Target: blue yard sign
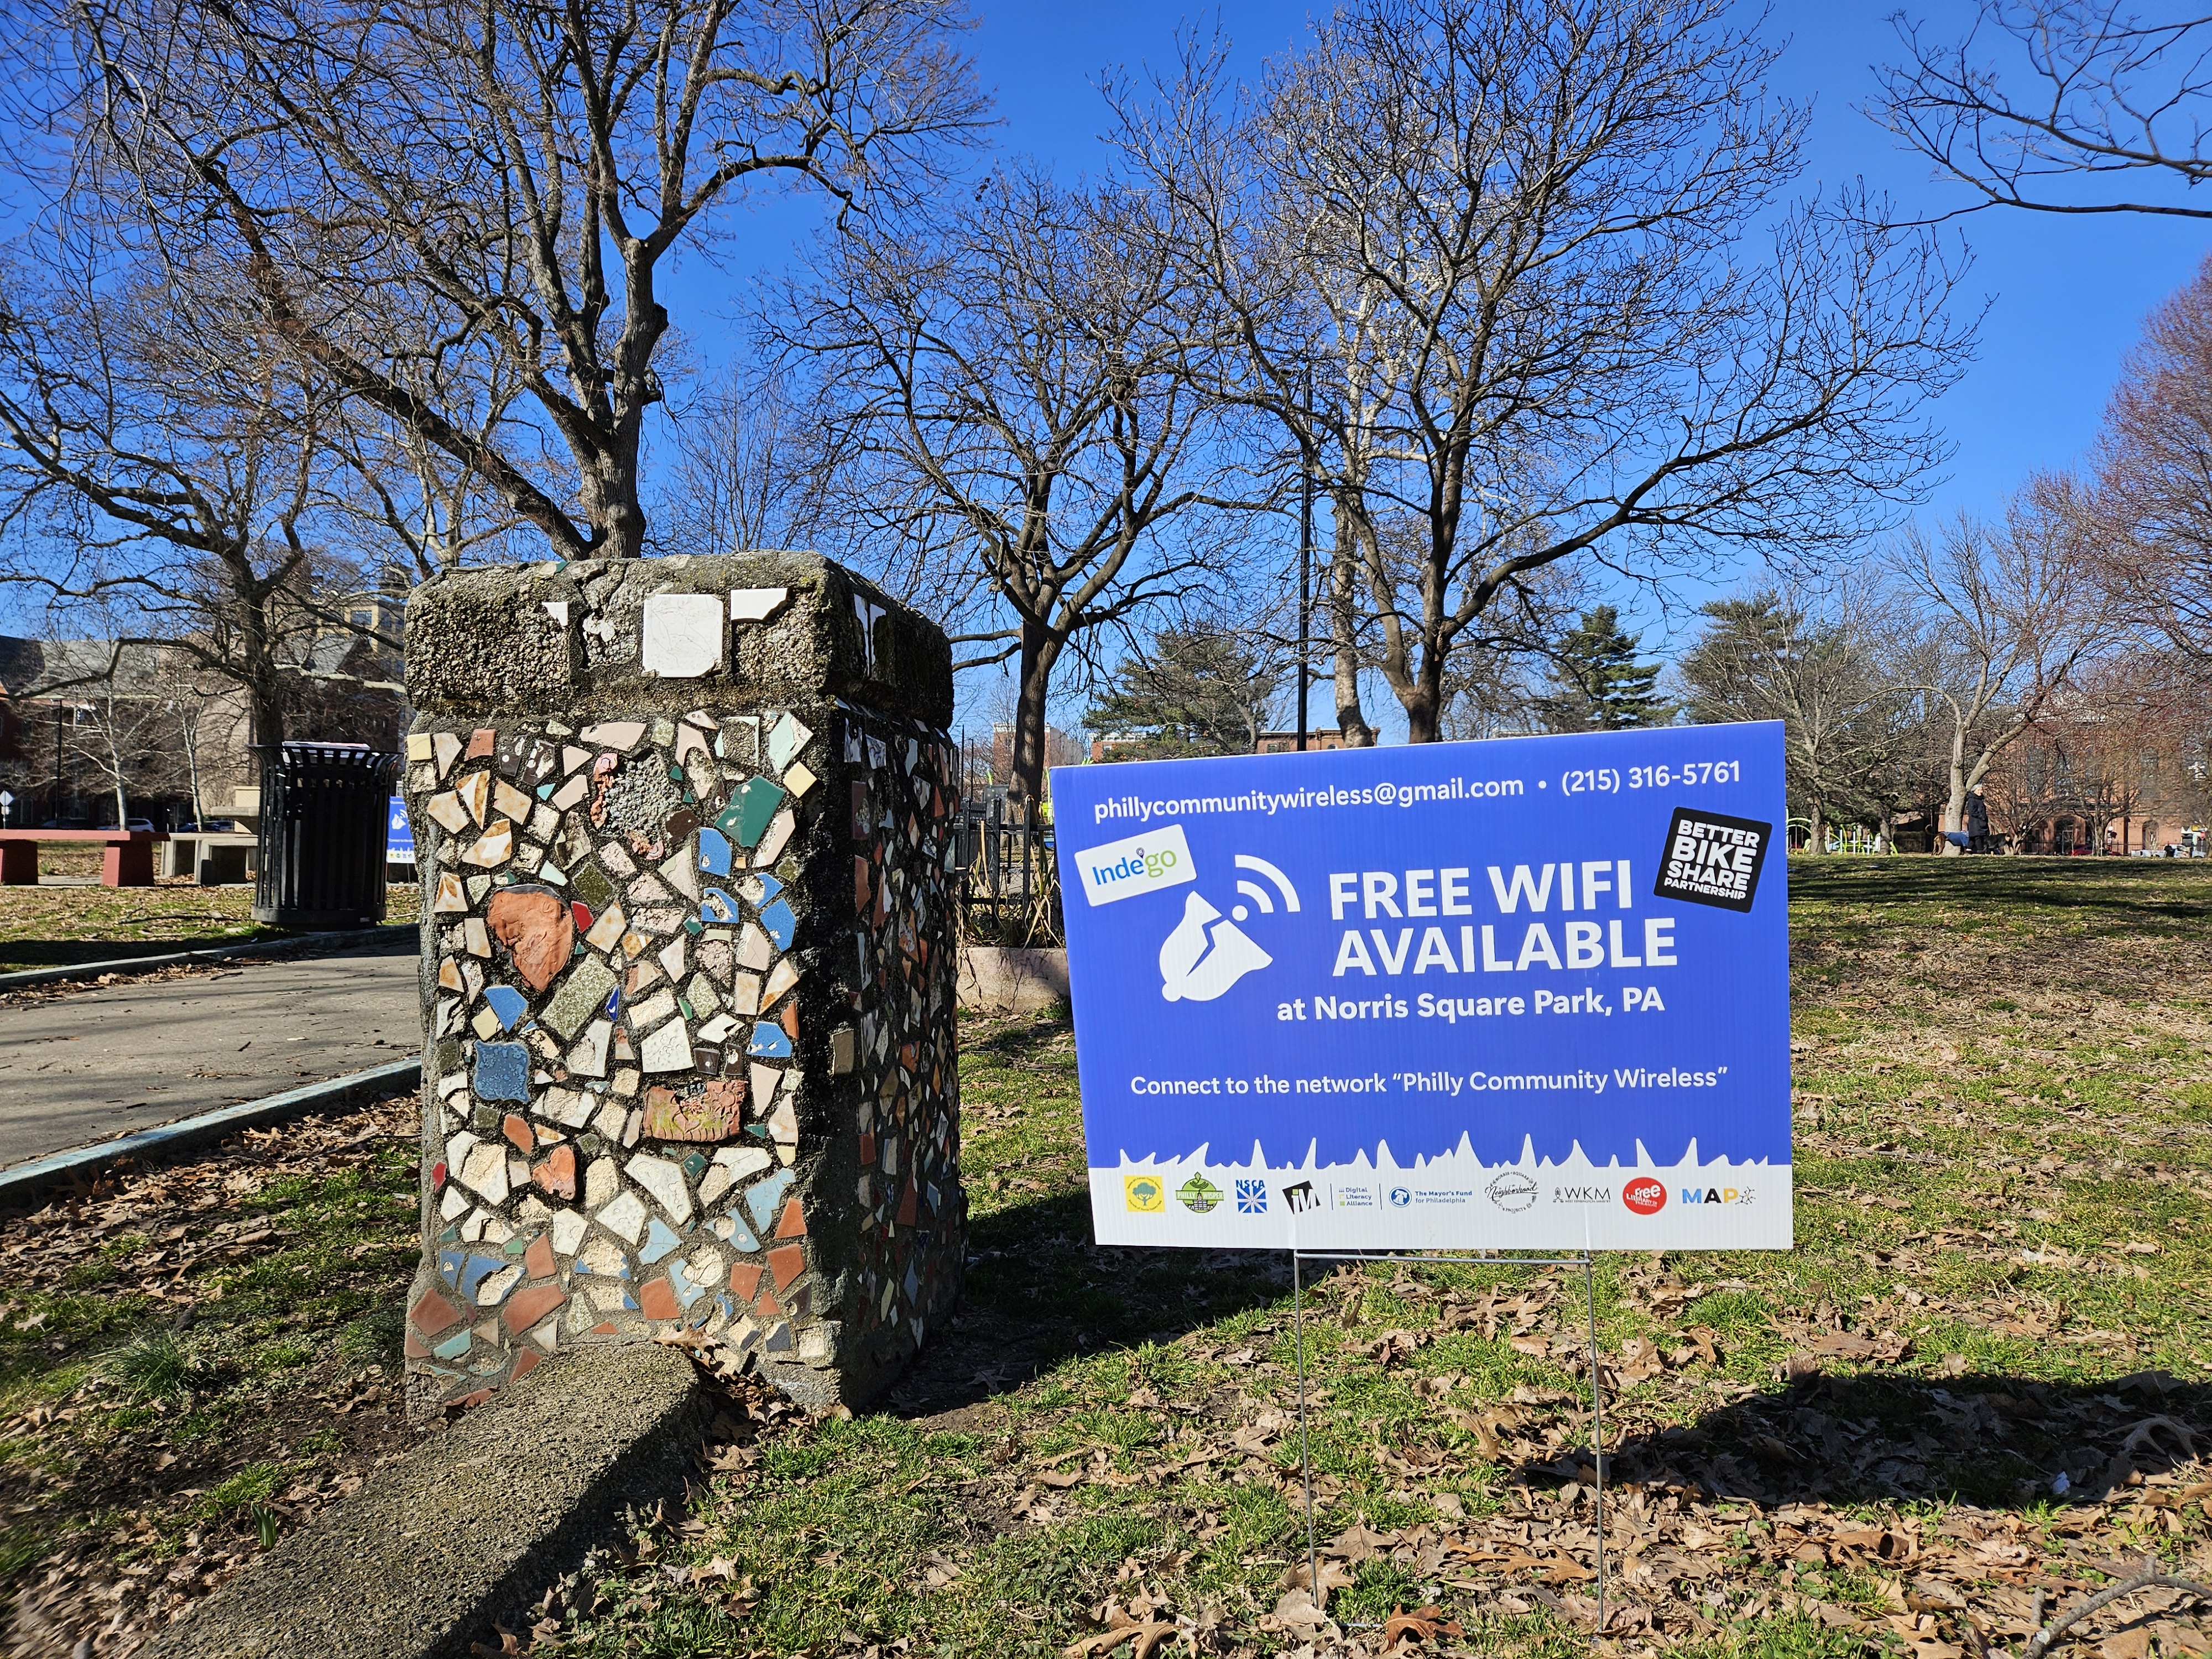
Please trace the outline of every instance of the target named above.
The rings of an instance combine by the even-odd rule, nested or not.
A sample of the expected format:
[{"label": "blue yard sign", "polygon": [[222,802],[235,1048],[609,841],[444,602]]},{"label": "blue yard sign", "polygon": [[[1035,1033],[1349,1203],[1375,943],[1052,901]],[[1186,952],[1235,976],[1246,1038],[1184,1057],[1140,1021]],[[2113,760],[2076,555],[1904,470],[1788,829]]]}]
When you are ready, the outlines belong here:
[{"label": "blue yard sign", "polygon": [[1783,728],[1765,723],[1054,769],[1052,782],[1095,1225],[1101,1243],[1273,1248],[1785,1249],[1792,1243]]},{"label": "blue yard sign", "polygon": [[386,863],[413,864],[416,859],[415,843],[404,799],[396,793],[389,801],[386,850]]}]

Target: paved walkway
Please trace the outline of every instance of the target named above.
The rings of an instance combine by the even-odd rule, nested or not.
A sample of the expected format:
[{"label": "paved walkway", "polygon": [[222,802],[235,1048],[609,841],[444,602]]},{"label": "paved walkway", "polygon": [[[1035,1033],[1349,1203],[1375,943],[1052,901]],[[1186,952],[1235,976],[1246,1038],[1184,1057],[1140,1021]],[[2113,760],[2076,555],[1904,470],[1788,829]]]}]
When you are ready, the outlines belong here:
[{"label": "paved walkway", "polygon": [[419,1050],[416,945],[411,934],[343,952],[240,965],[215,973],[86,989],[0,1011],[0,1167],[406,1057]]}]

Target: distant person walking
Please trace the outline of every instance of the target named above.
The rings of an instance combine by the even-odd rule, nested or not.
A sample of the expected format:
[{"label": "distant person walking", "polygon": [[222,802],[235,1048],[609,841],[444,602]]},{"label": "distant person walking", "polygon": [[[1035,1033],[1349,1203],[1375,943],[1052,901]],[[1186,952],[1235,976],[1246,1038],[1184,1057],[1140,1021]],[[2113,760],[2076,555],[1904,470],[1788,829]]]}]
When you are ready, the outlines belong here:
[{"label": "distant person walking", "polygon": [[1964,805],[1962,828],[1967,837],[1967,852],[1985,854],[1990,849],[1988,805],[1982,787],[1978,784],[1969,791]]}]

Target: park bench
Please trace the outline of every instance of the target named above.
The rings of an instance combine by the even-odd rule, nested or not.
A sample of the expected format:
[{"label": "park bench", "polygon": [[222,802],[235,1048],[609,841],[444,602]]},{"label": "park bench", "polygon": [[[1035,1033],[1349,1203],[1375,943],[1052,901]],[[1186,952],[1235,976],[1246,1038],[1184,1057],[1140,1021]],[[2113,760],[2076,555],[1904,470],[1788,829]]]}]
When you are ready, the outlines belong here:
[{"label": "park bench", "polygon": [[136,830],[0,830],[0,885],[35,885],[39,881],[38,844],[41,842],[99,842],[104,846],[101,881],[107,887],[151,886],[154,883],[153,844],[168,839],[161,833]]}]

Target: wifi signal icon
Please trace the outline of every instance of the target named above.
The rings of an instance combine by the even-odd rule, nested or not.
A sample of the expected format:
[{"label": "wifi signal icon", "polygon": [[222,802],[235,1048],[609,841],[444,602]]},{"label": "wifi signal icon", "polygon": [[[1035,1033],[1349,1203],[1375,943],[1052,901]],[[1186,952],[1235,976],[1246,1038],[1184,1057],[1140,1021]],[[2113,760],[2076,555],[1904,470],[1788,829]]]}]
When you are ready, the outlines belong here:
[{"label": "wifi signal icon", "polygon": [[[1237,868],[1253,871],[1267,877],[1279,892],[1285,909],[1297,914],[1302,907],[1295,887],[1281,870],[1271,863],[1253,854],[1237,854],[1233,860]],[[1267,888],[1254,881],[1240,878],[1236,884],[1238,892],[1251,900],[1261,915],[1273,915],[1277,907]],[[1232,909],[1233,919],[1240,922],[1248,919],[1251,911],[1244,903],[1237,903]]]}]

